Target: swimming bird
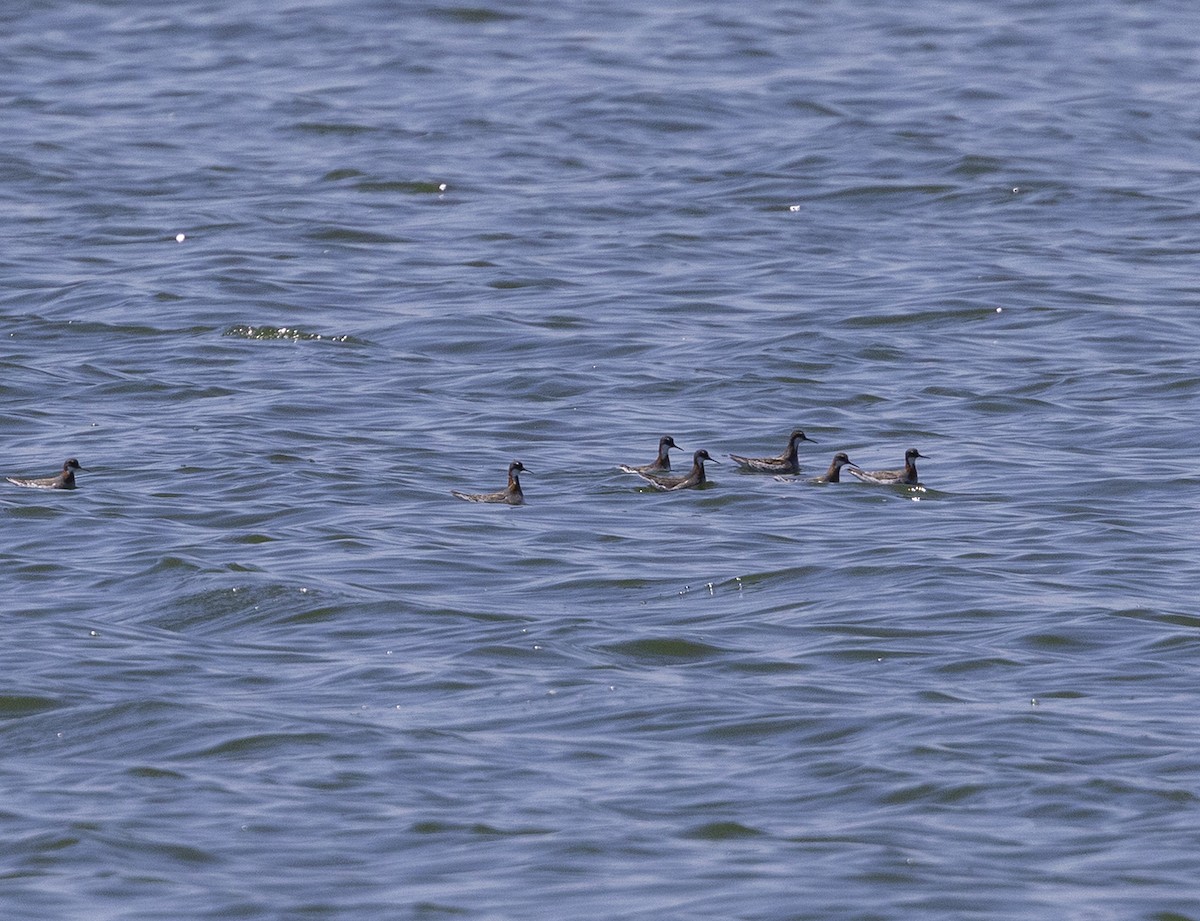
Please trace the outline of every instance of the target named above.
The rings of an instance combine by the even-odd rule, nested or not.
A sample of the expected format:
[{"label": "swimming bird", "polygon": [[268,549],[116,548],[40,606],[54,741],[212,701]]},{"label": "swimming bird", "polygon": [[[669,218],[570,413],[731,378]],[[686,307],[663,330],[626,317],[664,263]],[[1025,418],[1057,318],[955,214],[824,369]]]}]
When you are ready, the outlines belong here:
[{"label": "swimming bird", "polygon": [[520,461],[513,461],[508,468],[508,481],[505,489],[494,493],[478,494],[469,494],[452,489],[451,494],[457,498],[471,502],[494,503],[503,503],[511,505],[520,505],[524,503],[524,498],[518,477],[518,473],[527,470]]},{"label": "swimming bird", "polygon": [[752,458],[731,454],[730,458],[739,464],[743,470],[768,473],[783,474],[795,474],[799,472],[798,453],[798,442],[805,441],[816,442],[805,435],[803,431],[796,430],[791,433],[786,450],[780,456],[761,458]]},{"label": "swimming bird", "polygon": [[836,483],[840,482],[840,475],[842,467],[847,466],[856,467],[845,452],[838,452],[833,458],[831,463],[826,473],[820,476],[814,478],[809,482],[816,483]]},{"label": "swimming bird", "polygon": [[657,457],[653,462],[643,465],[619,465],[618,469],[624,472],[633,474],[650,473],[662,473],[670,470],[669,448],[680,449],[671,436],[666,434],[660,438]]},{"label": "swimming bird", "polygon": [[652,474],[639,472],[638,474],[655,488],[661,490],[674,490],[697,487],[703,485],[706,481],[704,462],[709,461],[714,464],[719,462],[712,459],[706,449],[700,449],[693,454],[693,465],[691,470],[686,476],[671,477],[659,476]]},{"label": "swimming bird", "polygon": [[36,478],[7,477],[8,482],[24,487],[47,489],[76,489],[74,470],[84,470],[77,459],[71,458],[64,462],[61,472],[52,476]]},{"label": "swimming bird", "polygon": [[909,448],[905,454],[905,466],[901,469],[870,471],[865,471],[851,468],[850,472],[859,479],[865,482],[889,485],[918,485],[918,475],[915,461],[917,457],[929,459],[915,448]]}]

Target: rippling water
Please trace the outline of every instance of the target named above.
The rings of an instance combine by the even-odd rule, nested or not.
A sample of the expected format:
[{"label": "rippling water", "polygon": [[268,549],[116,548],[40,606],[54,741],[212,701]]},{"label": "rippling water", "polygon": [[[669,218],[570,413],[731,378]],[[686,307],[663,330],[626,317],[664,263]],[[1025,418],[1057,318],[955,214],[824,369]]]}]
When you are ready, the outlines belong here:
[{"label": "rippling water", "polygon": [[[182,2],[167,5],[49,0],[0,12],[0,271],[0,415],[6,475],[47,475],[74,455],[86,466],[74,493],[3,486],[0,907],[6,918],[277,918],[1200,919],[1196,575],[1200,140],[1200,8],[1180,2],[636,3]],[[615,466],[649,461],[663,433],[677,438],[676,469],[701,447],[720,459],[705,490],[658,494]],[[866,468],[897,467],[909,446],[923,453],[920,489],[807,483],[841,449]],[[809,434],[797,480],[741,473],[725,454],[777,454],[795,426]],[[527,466],[524,508],[456,503],[450,489],[498,490],[512,458]]]}]

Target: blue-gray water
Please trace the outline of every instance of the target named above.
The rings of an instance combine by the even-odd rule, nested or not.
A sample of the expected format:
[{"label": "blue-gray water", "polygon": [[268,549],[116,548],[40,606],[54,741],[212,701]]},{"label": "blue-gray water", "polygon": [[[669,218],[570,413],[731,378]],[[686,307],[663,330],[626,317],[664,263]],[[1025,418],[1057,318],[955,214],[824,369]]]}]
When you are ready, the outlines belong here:
[{"label": "blue-gray water", "polygon": [[[1200,364],[1200,7],[1188,2],[631,2],[319,2],[39,0],[0,12],[0,473],[49,474],[74,455],[87,467],[75,493],[0,487],[0,915],[7,919],[747,919],[1038,919],[1200,919],[1200,615],[1196,603]],[[819,444],[801,446],[807,476],[841,449],[865,467],[893,467],[918,446],[924,491],[787,481],[737,472],[726,453],[776,454],[797,425]],[[649,461],[663,433],[725,460],[704,491],[648,492],[614,465]],[[527,465],[525,508],[458,503],[450,489],[497,490],[513,457]]]}]

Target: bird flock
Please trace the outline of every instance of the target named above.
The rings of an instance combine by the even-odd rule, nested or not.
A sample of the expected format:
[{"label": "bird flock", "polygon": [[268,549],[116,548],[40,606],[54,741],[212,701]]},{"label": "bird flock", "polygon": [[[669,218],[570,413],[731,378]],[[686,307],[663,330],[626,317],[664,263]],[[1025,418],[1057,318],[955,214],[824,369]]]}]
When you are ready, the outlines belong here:
[{"label": "bird flock", "polygon": [[[706,483],[705,462],[719,464],[705,448],[694,451],[691,470],[684,475],[671,475],[670,449],[682,450],[669,434],[660,438],[656,459],[643,465],[618,465],[619,471],[638,476],[656,490],[669,491],[700,487]],[[914,486],[919,485],[916,458],[927,458],[915,448],[906,450],[903,468],[867,471],[853,463],[845,452],[836,452],[825,474],[810,479],[814,483],[840,483],[843,467],[859,480],[870,484]],[[800,442],[817,443],[799,429],[791,433],[785,450],[779,455],[768,457],[750,457],[734,454],[727,455],[744,471],[773,474],[780,478],[798,475],[800,471],[798,452]],[[520,461],[513,461],[508,468],[508,480],[505,489],[488,493],[468,493],[451,490],[453,497],[472,502],[520,505],[525,502],[518,475],[527,470]]]},{"label": "bird flock", "polygon": [[[684,475],[671,475],[670,449],[682,450],[669,434],[660,438],[656,459],[644,465],[618,465],[619,471],[638,476],[656,490],[669,491],[701,487],[706,483],[705,462],[719,464],[705,448],[694,451],[691,470]],[[871,484],[912,486],[919,485],[916,458],[927,458],[915,448],[906,450],[903,468],[867,471],[852,462],[845,452],[836,452],[825,474],[810,479],[814,483],[841,483],[841,471],[845,468],[857,479]],[[727,455],[744,471],[772,474],[782,478],[797,475],[800,471],[798,452],[800,442],[817,443],[799,429],[791,433],[785,450],[779,455],[767,457],[751,457],[734,454]],[[488,493],[468,493],[453,489],[450,495],[469,502],[521,505],[525,500],[518,476],[527,470],[519,460],[509,464],[505,489]],[[7,477],[8,482],[21,487],[45,489],[76,489],[75,471],[84,469],[75,457],[64,462],[60,473],[43,477]]]}]

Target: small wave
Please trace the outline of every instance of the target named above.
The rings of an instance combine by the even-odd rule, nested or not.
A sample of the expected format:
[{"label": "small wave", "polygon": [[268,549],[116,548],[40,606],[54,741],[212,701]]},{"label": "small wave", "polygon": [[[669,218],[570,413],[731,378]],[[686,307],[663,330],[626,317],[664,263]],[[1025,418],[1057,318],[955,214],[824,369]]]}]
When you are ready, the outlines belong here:
[{"label": "small wave", "polygon": [[349,335],[327,335],[284,326],[279,327],[257,326],[242,324],[234,324],[223,331],[224,336],[254,340],[283,340],[295,342],[306,341],[321,341],[338,343],[365,344],[365,341]]}]

